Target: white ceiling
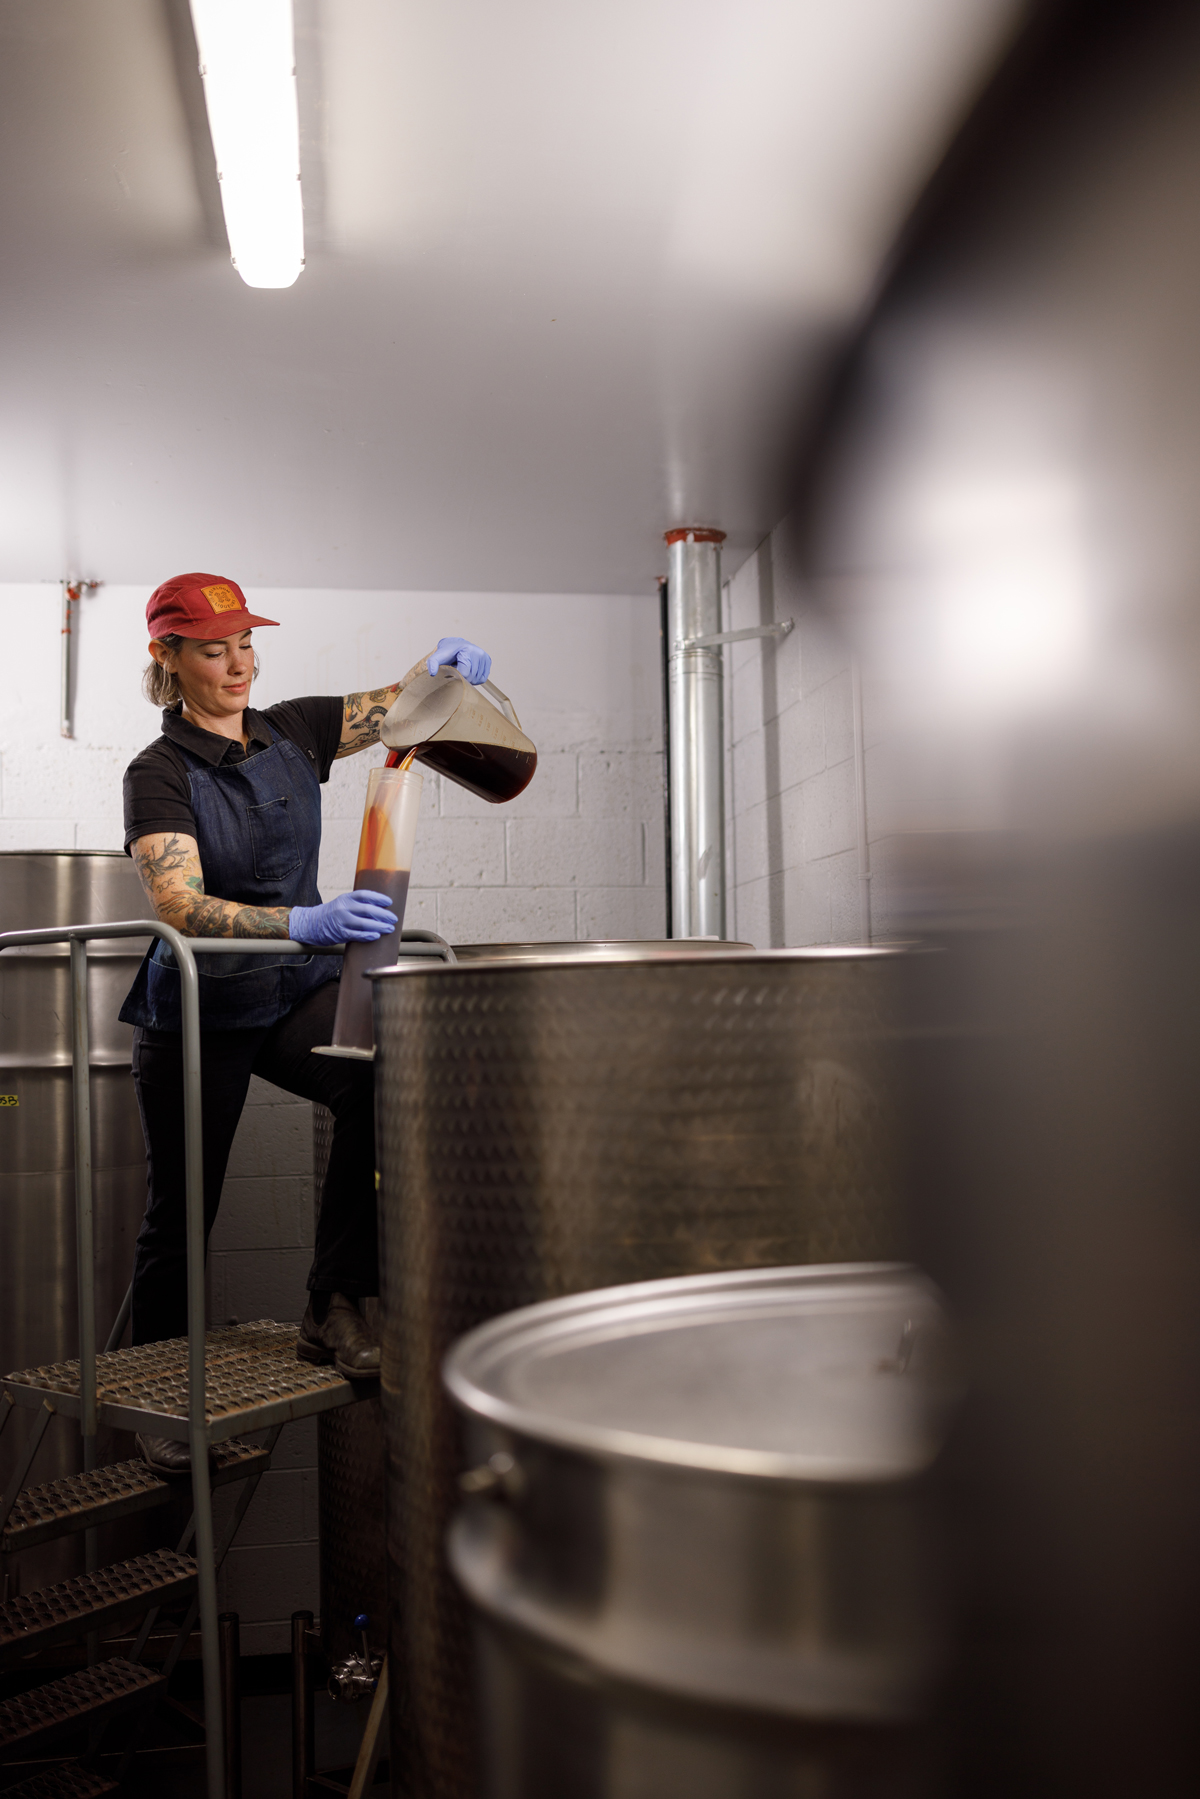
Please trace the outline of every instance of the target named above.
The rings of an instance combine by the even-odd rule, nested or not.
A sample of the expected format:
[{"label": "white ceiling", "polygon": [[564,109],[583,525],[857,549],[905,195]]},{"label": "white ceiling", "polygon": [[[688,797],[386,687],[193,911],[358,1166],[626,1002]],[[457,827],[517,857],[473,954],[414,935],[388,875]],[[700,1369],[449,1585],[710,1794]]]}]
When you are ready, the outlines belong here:
[{"label": "white ceiling", "polygon": [[251,291],[229,266],[183,0],[0,0],[0,581],[56,579],[66,572],[149,585],[184,566],[214,569],[256,586],[641,592],[662,567],[661,531],[681,521],[727,530],[731,569],[786,510],[786,443],[818,374],[870,295],[898,226],[1023,11],[1021,0],[448,0],[296,0],[308,268],[290,291]]}]

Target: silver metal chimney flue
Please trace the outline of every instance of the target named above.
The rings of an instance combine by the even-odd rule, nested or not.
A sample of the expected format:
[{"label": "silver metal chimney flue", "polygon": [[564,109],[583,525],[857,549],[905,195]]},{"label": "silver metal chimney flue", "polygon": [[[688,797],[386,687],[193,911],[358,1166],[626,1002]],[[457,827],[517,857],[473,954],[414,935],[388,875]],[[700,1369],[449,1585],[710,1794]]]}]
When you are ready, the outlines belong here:
[{"label": "silver metal chimney flue", "polygon": [[716,529],[683,527],[666,532],[669,555],[667,610],[669,789],[671,858],[671,933],[673,937],[725,937],[725,886],[722,656],[719,641],[721,634],[720,546],[726,534]]}]

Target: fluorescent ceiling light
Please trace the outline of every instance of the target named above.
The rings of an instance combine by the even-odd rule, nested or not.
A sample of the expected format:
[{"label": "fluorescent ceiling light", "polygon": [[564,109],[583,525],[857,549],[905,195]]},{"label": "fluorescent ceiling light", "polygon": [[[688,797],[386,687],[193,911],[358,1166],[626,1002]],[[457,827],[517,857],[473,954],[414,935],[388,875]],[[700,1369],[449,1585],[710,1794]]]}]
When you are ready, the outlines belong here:
[{"label": "fluorescent ceiling light", "polygon": [[304,266],[304,252],[292,0],[190,0],[232,261],[245,283],[256,288],[291,287]]}]

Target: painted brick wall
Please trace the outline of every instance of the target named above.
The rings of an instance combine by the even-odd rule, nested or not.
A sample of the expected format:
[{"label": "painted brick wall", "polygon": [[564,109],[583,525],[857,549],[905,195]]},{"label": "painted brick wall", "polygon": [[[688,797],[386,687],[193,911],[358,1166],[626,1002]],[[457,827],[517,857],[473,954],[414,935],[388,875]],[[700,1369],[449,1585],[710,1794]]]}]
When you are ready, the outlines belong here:
[{"label": "painted brick wall", "polygon": [[[279,1654],[290,1648],[290,1615],[298,1609],[320,1614],[319,1593],[317,1430],[315,1418],[287,1425],[281,1434],[269,1472],[264,1475],[219,1577],[218,1599],[221,1610],[237,1610],[241,1621],[242,1654]],[[218,1538],[236,1500],[236,1488],[219,1490],[214,1508]]]},{"label": "painted brick wall", "polygon": [[[755,640],[727,647],[725,670],[726,772],[730,934],[764,948],[862,941],[863,937],[857,842],[856,772],[850,652],[833,626],[806,592],[791,552],[788,522],[784,521],[725,585],[725,629],[795,620],[795,630],[782,641]],[[885,746],[873,734],[874,709],[867,694],[865,742],[868,838],[870,843],[872,936],[878,941],[890,933],[887,876],[888,839],[878,798],[885,761]]]},{"label": "painted brick wall", "polygon": [[[444,633],[470,635],[493,651],[495,681],[513,697],[526,730],[539,747],[539,772],[525,794],[505,808],[494,807],[427,772],[408,920],[460,940],[662,935],[665,915],[657,610],[653,596],[356,593],[254,590],[250,603],[285,626],[257,634],[264,668],[254,696],[260,705],[299,694],[354,691],[392,681]],[[120,784],[124,765],[156,732],[157,718],[137,688],[146,657],[142,590],[103,588],[81,606],[75,741],[65,743],[58,732],[58,588],[45,584],[0,588],[6,655],[0,663],[0,848],[109,848],[121,845]],[[337,764],[324,794],[321,887],[327,897],[351,885],[367,769],[379,752]]]}]

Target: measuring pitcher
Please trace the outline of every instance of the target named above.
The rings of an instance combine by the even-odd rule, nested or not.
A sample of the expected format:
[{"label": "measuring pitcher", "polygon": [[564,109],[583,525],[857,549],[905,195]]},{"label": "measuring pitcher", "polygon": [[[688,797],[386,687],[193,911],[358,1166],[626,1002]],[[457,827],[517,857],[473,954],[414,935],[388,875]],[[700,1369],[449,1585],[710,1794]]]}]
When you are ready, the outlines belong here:
[{"label": "measuring pitcher", "polygon": [[522,730],[511,701],[490,681],[474,686],[449,664],[432,675],[421,673],[404,688],[384,719],[380,734],[382,742],[392,750],[403,752],[415,750],[417,760],[493,804],[512,800],[530,783],[536,769],[538,751]]}]

